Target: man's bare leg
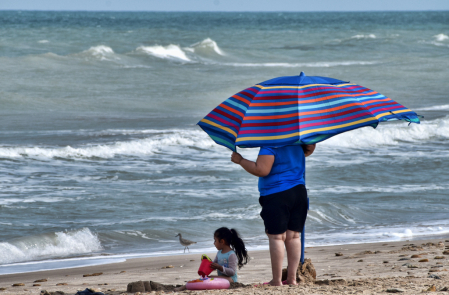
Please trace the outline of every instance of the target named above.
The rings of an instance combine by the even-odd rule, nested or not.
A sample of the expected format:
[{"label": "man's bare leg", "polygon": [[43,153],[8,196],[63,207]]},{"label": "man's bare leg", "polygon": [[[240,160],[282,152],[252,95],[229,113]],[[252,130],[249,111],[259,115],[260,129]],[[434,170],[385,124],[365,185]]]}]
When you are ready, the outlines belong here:
[{"label": "man's bare leg", "polygon": [[269,285],[278,286],[282,286],[282,267],[284,255],[285,247],[286,233],[276,235],[272,235],[267,233],[269,240],[269,245],[273,278]]},{"label": "man's bare leg", "polygon": [[292,231],[287,229],[285,243],[287,254],[288,265],[287,284],[291,284],[295,285],[297,284],[296,280],[296,276],[297,270],[299,264],[301,252],[301,241],[299,236],[299,232]]}]

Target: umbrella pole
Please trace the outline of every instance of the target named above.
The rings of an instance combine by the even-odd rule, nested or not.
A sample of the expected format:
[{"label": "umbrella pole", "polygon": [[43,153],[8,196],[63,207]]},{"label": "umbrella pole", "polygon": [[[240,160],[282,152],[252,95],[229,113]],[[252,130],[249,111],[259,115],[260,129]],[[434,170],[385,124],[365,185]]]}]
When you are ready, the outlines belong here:
[{"label": "umbrella pole", "polygon": [[[300,261],[302,265],[304,263],[305,249],[304,250],[305,242],[305,224],[301,233],[301,256]],[[307,210],[309,210],[309,198],[307,198]]]}]

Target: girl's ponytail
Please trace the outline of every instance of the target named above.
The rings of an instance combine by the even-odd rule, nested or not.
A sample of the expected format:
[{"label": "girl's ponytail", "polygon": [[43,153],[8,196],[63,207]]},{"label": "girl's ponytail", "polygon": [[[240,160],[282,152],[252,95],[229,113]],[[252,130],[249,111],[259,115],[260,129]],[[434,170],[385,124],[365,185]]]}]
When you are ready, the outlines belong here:
[{"label": "girl's ponytail", "polygon": [[217,229],[214,234],[218,239],[224,239],[226,243],[227,244],[234,250],[238,259],[238,263],[239,269],[248,262],[249,258],[246,248],[243,241],[240,237],[236,229],[228,229],[227,227],[223,227],[221,228]]},{"label": "girl's ponytail", "polygon": [[245,264],[247,264],[249,258],[245,245],[243,241],[240,237],[236,229],[231,229],[232,239],[230,246],[234,249],[238,258],[238,262],[239,270]]}]

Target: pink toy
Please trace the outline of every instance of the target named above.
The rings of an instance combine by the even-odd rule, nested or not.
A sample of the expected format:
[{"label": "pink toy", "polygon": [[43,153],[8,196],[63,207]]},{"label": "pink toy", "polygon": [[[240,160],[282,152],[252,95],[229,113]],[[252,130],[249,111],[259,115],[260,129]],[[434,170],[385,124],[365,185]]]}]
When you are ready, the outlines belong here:
[{"label": "pink toy", "polygon": [[194,280],[187,282],[186,286],[187,290],[201,290],[220,289],[227,289],[230,287],[230,283],[228,280],[220,278],[213,278],[205,277],[207,278],[202,278],[195,280]]},{"label": "pink toy", "polygon": [[198,270],[198,274],[202,277],[204,278],[210,274],[213,270],[210,266],[212,263],[212,261],[207,255],[203,254],[201,258],[201,262],[200,266]]}]

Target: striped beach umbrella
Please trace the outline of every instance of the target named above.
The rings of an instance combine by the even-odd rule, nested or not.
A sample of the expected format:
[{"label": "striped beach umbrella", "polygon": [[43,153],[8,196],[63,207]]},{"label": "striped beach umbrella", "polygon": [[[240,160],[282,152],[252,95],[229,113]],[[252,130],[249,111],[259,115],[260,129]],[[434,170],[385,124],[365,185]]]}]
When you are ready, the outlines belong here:
[{"label": "striped beach umbrella", "polygon": [[351,83],[331,78],[314,76],[306,76],[302,71],[299,76],[288,76],[276,78],[254,85],[232,96],[219,105],[197,124],[217,143],[235,151],[237,147],[260,147],[265,146],[278,147],[295,144],[314,144],[325,140],[340,133],[367,126],[377,127],[379,122],[395,120],[404,120],[411,123],[420,123],[418,114],[387,97],[373,90]]}]

